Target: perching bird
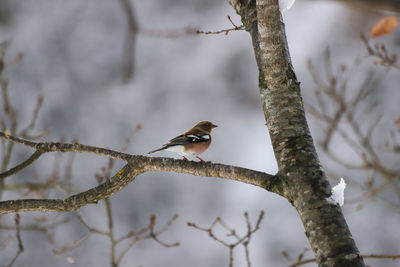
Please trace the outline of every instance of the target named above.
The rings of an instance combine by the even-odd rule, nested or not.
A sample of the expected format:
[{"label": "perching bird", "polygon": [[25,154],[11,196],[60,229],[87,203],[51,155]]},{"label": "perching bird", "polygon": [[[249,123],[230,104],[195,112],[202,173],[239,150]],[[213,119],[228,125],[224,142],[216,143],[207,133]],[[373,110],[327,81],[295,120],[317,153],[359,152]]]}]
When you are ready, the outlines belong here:
[{"label": "perching bird", "polygon": [[186,156],[190,155],[194,156],[200,160],[200,161],[205,162],[198,155],[204,152],[208,148],[211,143],[211,130],[218,126],[208,121],[201,121],[192,128],[186,131],[182,134],[170,140],[169,143],[165,144],[160,148],[152,151],[147,154],[150,154],[159,151],[163,150],[170,151],[180,154],[186,160],[187,160]]}]

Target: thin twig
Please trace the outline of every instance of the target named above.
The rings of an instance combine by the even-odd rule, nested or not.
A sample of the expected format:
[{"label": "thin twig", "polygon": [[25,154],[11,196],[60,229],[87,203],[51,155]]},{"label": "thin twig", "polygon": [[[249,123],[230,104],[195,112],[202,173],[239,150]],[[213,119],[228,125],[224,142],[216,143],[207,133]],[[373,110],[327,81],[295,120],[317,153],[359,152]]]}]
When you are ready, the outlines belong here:
[{"label": "thin twig", "polygon": [[110,249],[111,253],[110,262],[112,267],[117,267],[118,265],[117,261],[116,260],[116,244],[114,234],[113,219],[111,205],[110,200],[111,199],[107,198],[103,200],[105,205],[108,229],[108,235],[110,243]]},{"label": "thin twig", "polygon": [[389,55],[389,54],[384,44],[376,43],[373,48],[369,43],[369,38],[363,33],[361,33],[360,36],[362,41],[366,47],[368,54],[368,56],[371,56],[381,60],[377,63],[384,66],[389,66],[400,70],[400,65],[396,64],[397,60],[397,55],[395,54]]},{"label": "thin twig", "polygon": [[123,80],[126,84],[131,81],[134,73],[134,55],[135,51],[136,41],[138,30],[138,26],[135,18],[132,4],[130,0],[118,0],[125,15],[128,26],[128,29],[126,33],[124,46],[123,53],[122,65],[123,73]]},{"label": "thin twig", "polygon": [[12,168],[7,171],[0,173],[0,180],[17,173],[30,165],[40,157],[44,152],[36,150],[27,160],[26,160],[23,162]]},{"label": "thin twig", "polygon": [[[311,74],[316,85],[315,94],[319,104],[319,108],[314,105],[307,105],[307,109],[317,120],[317,122],[326,133],[320,142],[321,147],[329,158],[335,162],[349,169],[361,170],[370,172],[374,176],[367,181],[371,186],[367,186],[368,193],[364,194],[362,199],[374,197],[380,192],[386,188],[390,188],[397,196],[400,200],[400,189],[397,178],[400,177],[400,170],[397,166],[393,169],[387,166],[386,161],[382,161],[383,157],[379,154],[373,139],[374,135],[382,116],[378,114],[377,118],[373,120],[369,125],[364,122],[373,116],[372,112],[376,106],[376,102],[368,105],[363,109],[362,103],[378,86],[384,80],[390,69],[396,61],[396,55],[389,55],[384,45],[377,45],[373,46],[369,45],[368,40],[365,36],[361,36],[364,42],[370,56],[380,57],[383,62],[382,65],[387,66],[380,72],[370,71],[361,84],[354,90],[347,90],[350,79],[355,76],[354,73],[359,68],[361,61],[357,59],[352,67],[341,66],[338,72],[334,73],[331,66],[330,53],[325,53],[325,68],[327,80],[320,78],[321,74],[317,73],[310,60],[308,66]],[[352,163],[344,160],[329,146],[334,134],[338,135],[345,144],[358,156],[360,163]],[[372,184],[376,177],[379,177],[385,181],[378,186],[372,186]],[[327,106],[332,108],[329,112]],[[334,102],[334,105],[327,105]],[[395,146],[393,146],[393,151],[395,151]]]},{"label": "thin twig", "polygon": [[35,127],[36,122],[38,117],[38,114],[41,108],[43,101],[43,97],[41,96],[39,96],[37,100],[37,102],[36,106],[33,111],[31,120],[29,124],[25,129],[21,131],[20,135],[23,137],[27,137],[28,133],[34,129]]},{"label": "thin twig", "polygon": [[[234,248],[240,244],[244,246],[245,253],[246,257],[247,266],[250,267],[251,265],[249,254],[248,246],[250,242],[252,236],[260,227],[261,222],[264,216],[264,211],[261,211],[258,217],[258,219],[254,228],[251,225],[249,217],[247,212],[243,213],[245,218],[247,227],[247,233],[242,238],[238,235],[236,230],[230,227],[219,217],[214,220],[208,228],[201,227],[192,222],[188,222],[187,225],[201,231],[208,233],[209,236],[216,241],[229,249],[229,266],[233,267],[233,263],[234,259],[233,256],[233,252]],[[228,233],[229,236],[233,236],[237,241],[229,243],[215,235],[213,231],[217,224],[221,225]]]},{"label": "thin twig", "polygon": [[95,228],[89,225],[85,219],[84,219],[82,214],[79,212],[77,212],[77,217],[82,224],[91,232],[99,234],[108,236],[109,234],[109,232],[104,231],[100,230],[97,228]]},{"label": "thin twig", "polygon": [[13,143],[17,143],[45,152],[57,152],[55,151],[64,152],[83,152],[106,156],[112,158],[126,161],[131,159],[131,155],[115,151],[108,149],[75,143],[73,144],[57,142],[49,142],[45,143],[35,142],[20,138],[4,132],[0,132],[0,138],[4,138],[13,142]]},{"label": "thin twig", "polygon": [[116,240],[116,244],[120,242],[127,239],[131,239],[129,243],[127,244],[118,257],[116,261],[118,265],[119,264],[131,247],[138,241],[148,239],[152,239],[161,245],[167,248],[178,246],[181,244],[177,242],[170,244],[160,240],[158,236],[168,229],[172,224],[179,217],[176,213],[172,219],[167,222],[165,226],[161,227],[161,229],[157,231],[154,229],[156,222],[156,217],[154,214],[150,217],[150,221],[149,225],[140,230],[136,232],[131,232],[124,236]]},{"label": "thin twig", "polygon": [[[70,244],[59,247],[53,249],[53,253],[57,255],[65,254],[71,250],[76,248],[78,247],[86,240],[92,235],[92,232],[89,232],[81,238],[77,240],[72,241]],[[53,243],[53,246],[55,246],[55,243]]]},{"label": "thin twig", "polygon": [[10,263],[6,266],[8,267],[11,267],[15,262],[20,254],[24,251],[24,248],[20,233],[20,217],[19,213],[16,213],[15,216],[16,235],[16,236],[18,243],[18,250],[15,255],[12,259]]},{"label": "thin twig", "polygon": [[232,31],[236,31],[245,30],[244,25],[240,25],[242,26],[236,26],[232,28],[225,29],[216,31],[208,31],[196,30],[195,34],[203,34],[207,35],[214,34],[223,34],[227,35]]},{"label": "thin twig", "polygon": [[233,28],[224,29],[216,31],[204,31],[199,29],[191,28],[172,30],[157,30],[143,29],[139,29],[139,33],[147,35],[154,37],[169,38],[175,38],[187,36],[197,34],[197,35],[202,34],[208,35],[213,34],[223,34],[227,35],[232,31],[238,31],[245,30],[245,29],[244,25],[237,26],[232,20],[230,16],[228,15],[227,17],[229,21],[233,26]]}]

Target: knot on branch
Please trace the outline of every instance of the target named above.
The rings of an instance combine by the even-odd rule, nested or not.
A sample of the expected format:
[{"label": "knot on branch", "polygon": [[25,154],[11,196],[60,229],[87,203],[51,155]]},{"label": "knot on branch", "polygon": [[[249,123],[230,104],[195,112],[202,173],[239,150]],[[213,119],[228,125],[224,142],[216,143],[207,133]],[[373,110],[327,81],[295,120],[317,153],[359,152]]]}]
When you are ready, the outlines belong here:
[{"label": "knot on branch", "polygon": [[43,152],[52,152],[57,151],[57,143],[49,142],[47,143],[37,143],[35,147],[36,150]]},{"label": "knot on branch", "polygon": [[78,143],[68,144],[70,143],[52,142],[41,142],[39,143],[38,143],[34,146],[36,150],[43,152],[57,152],[55,151],[65,152],[78,151],[80,147],[80,144]]}]

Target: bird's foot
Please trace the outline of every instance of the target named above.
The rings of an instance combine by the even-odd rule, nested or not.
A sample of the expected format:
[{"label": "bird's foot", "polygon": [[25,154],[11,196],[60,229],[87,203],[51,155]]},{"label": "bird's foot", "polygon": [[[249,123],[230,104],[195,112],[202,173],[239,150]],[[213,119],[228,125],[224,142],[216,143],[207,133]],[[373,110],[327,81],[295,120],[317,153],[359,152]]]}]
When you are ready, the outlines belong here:
[{"label": "bird's foot", "polygon": [[201,158],[197,156],[195,157],[197,158],[201,161],[199,162],[204,162],[202,163],[206,162]]}]

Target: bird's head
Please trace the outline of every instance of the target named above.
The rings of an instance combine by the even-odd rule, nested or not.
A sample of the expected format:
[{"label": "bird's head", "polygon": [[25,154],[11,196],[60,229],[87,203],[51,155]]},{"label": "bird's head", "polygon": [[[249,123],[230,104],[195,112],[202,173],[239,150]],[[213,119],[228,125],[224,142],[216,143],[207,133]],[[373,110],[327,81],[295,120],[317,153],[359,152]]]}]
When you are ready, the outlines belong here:
[{"label": "bird's head", "polygon": [[218,127],[218,126],[209,121],[202,121],[198,123],[193,127],[201,131],[203,131],[209,133],[210,133],[213,128]]}]

